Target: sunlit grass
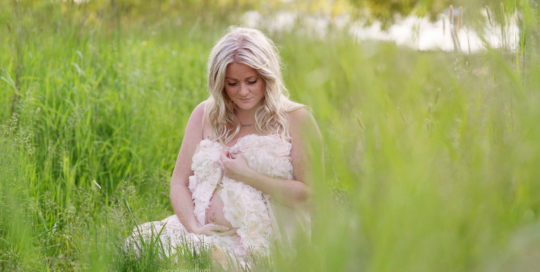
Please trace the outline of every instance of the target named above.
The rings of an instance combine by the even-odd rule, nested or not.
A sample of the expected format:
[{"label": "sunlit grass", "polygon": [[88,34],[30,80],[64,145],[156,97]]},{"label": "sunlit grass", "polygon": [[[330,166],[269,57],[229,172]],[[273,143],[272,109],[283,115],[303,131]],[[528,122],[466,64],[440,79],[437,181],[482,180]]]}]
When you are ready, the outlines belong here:
[{"label": "sunlit grass", "polygon": [[[494,49],[472,56],[439,52],[418,52],[386,43],[356,43],[345,34],[337,32],[333,38],[325,41],[303,35],[299,31],[273,34],[285,63],[285,80],[292,99],[311,106],[324,138],[325,146],[326,175],[314,183],[316,210],[313,214],[313,245],[299,239],[296,256],[288,259],[277,253],[273,264],[277,271],[402,271],[527,270],[539,264],[534,257],[540,248],[538,212],[540,207],[540,96],[540,67],[537,22],[528,22],[526,47],[516,54]],[[171,214],[168,184],[181,142],[185,125],[193,108],[207,96],[205,88],[205,66],[208,53],[228,25],[185,24],[170,26],[164,23],[145,27],[117,29],[72,25],[49,5],[51,20],[23,15],[24,20],[18,21],[8,5],[0,18],[0,67],[2,71],[0,85],[0,190],[0,271],[57,270],[94,270],[151,271],[176,267],[220,270],[208,258],[182,257],[180,262],[159,258],[153,247],[141,260],[122,250],[122,245],[136,224],[163,219]],[[266,270],[270,265],[266,259],[256,259],[256,270]],[[11,32],[5,26],[10,21]]]}]

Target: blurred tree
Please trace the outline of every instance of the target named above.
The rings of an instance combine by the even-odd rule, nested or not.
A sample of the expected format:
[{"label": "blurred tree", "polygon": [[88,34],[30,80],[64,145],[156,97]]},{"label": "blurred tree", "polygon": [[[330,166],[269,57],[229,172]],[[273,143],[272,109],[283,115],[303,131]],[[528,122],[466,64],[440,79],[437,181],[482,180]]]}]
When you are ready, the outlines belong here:
[{"label": "blurred tree", "polygon": [[250,10],[255,10],[264,16],[283,11],[294,12],[300,16],[307,15],[315,15],[335,17],[344,14],[350,15],[355,19],[362,19],[369,23],[376,21],[381,21],[384,27],[389,27],[397,18],[412,15],[423,17],[427,16],[433,20],[452,5],[457,9],[462,6],[466,13],[468,10],[477,11],[489,6],[493,20],[500,21],[503,13],[509,14],[514,12],[515,8],[525,5],[531,6],[527,0],[479,0],[475,1],[461,0],[270,0],[266,1],[250,0],[156,0],[152,1],[138,0],[52,0],[48,1],[32,0],[19,0],[22,8],[32,8],[37,9],[56,2],[63,6],[62,11],[63,16],[78,18],[86,23],[109,23],[113,25],[139,23],[180,18],[184,21],[194,19],[212,22],[221,21],[235,22],[241,15]]},{"label": "blurred tree", "polygon": [[[495,20],[500,20],[501,13],[514,13],[515,8],[523,3],[510,0],[480,0],[476,1],[458,0],[349,0],[354,9],[352,13],[355,18],[364,18],[368,23],[376,21],[381,21],[384,27],[391,25],[395,20],[401,16],[415,15],[421,17],[428,16],[431,20],[435,20],[437,16],[447,9],[452,5],[456,8],[461,6],[467,10],[479,11],[487,6],[492,10],[497,12],[492,12]],[[501,7],[505,10],[501,12]]]}]

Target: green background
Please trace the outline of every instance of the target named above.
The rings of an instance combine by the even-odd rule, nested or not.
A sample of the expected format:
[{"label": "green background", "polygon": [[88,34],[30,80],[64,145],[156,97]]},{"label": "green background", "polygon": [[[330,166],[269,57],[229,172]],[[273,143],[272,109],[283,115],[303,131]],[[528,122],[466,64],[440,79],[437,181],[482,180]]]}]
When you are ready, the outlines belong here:
[{"label": "green background", "polygon": [[[538,7],[526,1],[494,2],[471,1],[478,7],[488,4],[495,20],[505,25],[505,19],[517,12],[520,31],[518,52],[492,47],[473,55],[457,52],[417,51],[385,42],[356,42],[345,29],[331,28],[324,39],[309,35],[298,26],[278,33],[261,28],[278,46],[284,62],[284,78],[293,100],[310,106],[323,135],[326,173],[318,175],[314,185],[313,244],[298,240],[296,257],[273,254],[274,261],[256,257],[254,267],[258,271],[509,271],[531,271],[539,265],[540,245],[540,77]],[[377,15],[377,8],[390,11],[383,5],[397,1],[333,1],[294,2],[292,6],[279,1],[263,4],[253,1],[91,1],[83,5],[58,1],[2,1],[0,19],[0,271],[72,271],[89,270],[156,271],[176,268],[221,270],[212,265],[209,254],[179,256],[179,261],[158,258],[159,246],[150,244],[140,260],[122,250],[122,243],[136,224],[161,219],[173,214],[169,199],[169,182],[188,117],[196,105],[207,97],[205,74],[207,57],[213,45],[246,10],[257,9],[265,16],[284,9],[336,16],[346,11],[358,18],[389,20],[386,15]],[[458,2],[432,1],[401,1],[396,9],[402,13],[438,11]],[[471,11],[463,21],[475,24],[484,18]]]}]

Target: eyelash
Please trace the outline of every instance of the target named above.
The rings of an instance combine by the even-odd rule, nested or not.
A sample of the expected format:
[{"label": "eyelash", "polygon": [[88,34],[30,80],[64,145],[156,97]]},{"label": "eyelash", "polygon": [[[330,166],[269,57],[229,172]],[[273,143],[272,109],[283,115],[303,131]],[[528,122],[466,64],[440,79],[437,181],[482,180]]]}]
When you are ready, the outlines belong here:
[{"label": "eyelash", "polygon": [[[256,84],[258,80],[254,80],[256,81],[248,81],[247,83],[251,85],[255,84],[255,82]],[[226,83],[230,86],[234,86],[238,83]]]}]

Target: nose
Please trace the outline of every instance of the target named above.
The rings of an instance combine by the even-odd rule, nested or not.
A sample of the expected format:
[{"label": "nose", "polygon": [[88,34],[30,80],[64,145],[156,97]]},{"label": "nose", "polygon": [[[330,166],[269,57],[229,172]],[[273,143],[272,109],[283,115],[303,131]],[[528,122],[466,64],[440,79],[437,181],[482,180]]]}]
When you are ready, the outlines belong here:
[{"label": "nose", "polygon": [[239,93],[240,96],[244,97],[249,94],[249,90],[245,83],[243,83],[240,88]]}]

